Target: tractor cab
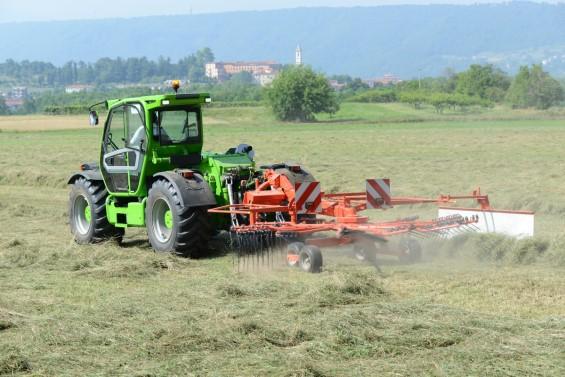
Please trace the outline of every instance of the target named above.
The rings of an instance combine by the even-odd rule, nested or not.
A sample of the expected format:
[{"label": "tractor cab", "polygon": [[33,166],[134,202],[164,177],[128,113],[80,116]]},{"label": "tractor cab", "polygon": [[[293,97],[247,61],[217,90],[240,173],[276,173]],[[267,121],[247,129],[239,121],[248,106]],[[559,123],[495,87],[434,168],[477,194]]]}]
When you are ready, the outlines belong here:
[{"label": "tractor cab", "polygon": [[108,115],[104,126],[100,158],[100,170],[110,192],[117,195],[142,195],[146,193],[145,178],[161,171],[176,169],[196,169],[200,166],[203,140],[202,116],[201,105],[211,100],[208,94],[177,94],[150,96],[106,101]]}]

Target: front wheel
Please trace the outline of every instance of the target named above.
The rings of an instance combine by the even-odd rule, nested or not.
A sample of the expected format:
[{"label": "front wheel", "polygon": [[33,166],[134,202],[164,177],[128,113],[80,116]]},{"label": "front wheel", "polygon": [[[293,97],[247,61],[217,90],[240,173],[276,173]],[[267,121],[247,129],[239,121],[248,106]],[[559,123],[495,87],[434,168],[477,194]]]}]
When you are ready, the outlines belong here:
[{"label": "front wheel", "polygon": [[103,183],[98,181],[92,181],[84,178],[80,178],[73,182],[69,199],[69,221],[71,232],[74,236],[75,241],[80,244],[85,244],[101,242],[105,240],[114,239],[120,242],[124,234],[124,229],[115,227],[108,222],[106,214],[105,202],[107,197],[107,192]]},{"label": "front wheel", "polygon": [[181,256],[197,258],[204,256],[208,253],[208,242],[212,233],[207,210],[203,207],[187,207],[181,205],[179,194],[169,181],[161,179],[155,182],[149,192],[146,208],[146,224],[149,240],[154,250],[158,252],[170,252]]}]

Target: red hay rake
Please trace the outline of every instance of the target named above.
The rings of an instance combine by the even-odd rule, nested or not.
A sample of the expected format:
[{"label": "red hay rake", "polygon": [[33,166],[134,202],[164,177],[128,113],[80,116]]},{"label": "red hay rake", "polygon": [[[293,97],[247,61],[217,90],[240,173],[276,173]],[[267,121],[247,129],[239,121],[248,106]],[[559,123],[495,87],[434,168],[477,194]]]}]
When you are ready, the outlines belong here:
[{"label": "red hay rake", "polygon": [[[367,179],[365,192],[323,194],[320,182],[294,182],[292,176],[279,173],[271,167],[266,167],[261,179],[255,179],[255,189],[245,192],[241,202],[211,209],[210,213],[230,215],[232,220],[230,236],[231,247],[237,252],[238,265],[251,266],[274,263],[273,251],[287,245],[286,261],[290,265],[299,265],[306,271],[319,272],[323,263],[320,248],[353,245],[365,255],[369,261],[375,262],[375,255],[378,251],[374,243],[382,243],[394,236],[404,236],[418,238],[447,237],[464,232],[477,231],[478,215],[466,217],[457,214],[429,220],[421,220],[416,217],[389,221],[372,221],[361,213],[368,209],[387,209],[402,205],[428,204],[447,205],[463,199],[475,200],[480,210],[491,210],[488,197],[477,190],[470,195],[442,195],[434,199],[415,197],[393,197],[390,192],[390,181],[386,179]],[[300,166],[286,166],[290,171],[297,174],[304,172]]]}]

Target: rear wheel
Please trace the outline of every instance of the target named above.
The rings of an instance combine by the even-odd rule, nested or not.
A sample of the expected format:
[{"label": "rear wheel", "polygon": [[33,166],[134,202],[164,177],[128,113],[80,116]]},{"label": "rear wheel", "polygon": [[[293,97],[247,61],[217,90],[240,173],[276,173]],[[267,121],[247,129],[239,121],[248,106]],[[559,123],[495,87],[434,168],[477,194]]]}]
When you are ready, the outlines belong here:
[{"label": "rear wheel", "polygon": [[320,273],[322,269],[323,263],[323,259],[321,251],[318,247],[312,245],[308,245],[303,247],[300,252],[299,265],[302,270],[306,272],[313,273]]},{"label": "rear wheel", "polygon": [[206,207],[186,207],[181,205],[179,194],[169,181],[161,179],[155,182],[149,192],[146,208],[146,224],[149,240],[154,250],[158,252],[168,252],[187,257],[198,258],[208,254],[208,242],[212,234],[212,229]]},{"label": "rear wheel", "polygon": [[84,178],[78,178],[72,185],[69,200],[69,221],[71,232],[74,236],[76,242],[80,244],[84,244],[100,242],[105,240],[114,239],[120,242],[124,233],[124,229],[115,227],[107,221],[105,203],[108,194],[103,183],[99,181],[91,181]]}]

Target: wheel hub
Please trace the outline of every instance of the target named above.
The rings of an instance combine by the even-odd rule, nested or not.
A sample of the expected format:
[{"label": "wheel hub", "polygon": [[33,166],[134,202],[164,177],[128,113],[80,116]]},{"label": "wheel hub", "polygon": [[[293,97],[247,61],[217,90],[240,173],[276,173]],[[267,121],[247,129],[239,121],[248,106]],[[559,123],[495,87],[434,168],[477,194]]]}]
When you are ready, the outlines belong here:
[{"label": "wheel hub", "polygon": [[165,214],[164,219],[165,225],[168,229],[172,229],[173,227],[173,219],[171,210],[168,210]]},{"label": "wheel hub", "polygon": [[167,201],[162,198],[158,198],[155,202],[153,206],[151,217],[152,232],[155,237],[159,242],[164,243],[168,242],[170,240],[174,223],[173,218],[172,212]]},{"label": "wheel hub", "polygon": [[89,223],[91,222],[91,209],[89,205],[87,205],[84,211],[84,216],[86,221]]},{"label": "wheel hub", "polygon": [[91,208],[88,201],[85,196],[80,195],[75,198],[73,205],[73,219],[75,226],[75,230],[82,235],[86,235],[90,229],[92,217]]}]

